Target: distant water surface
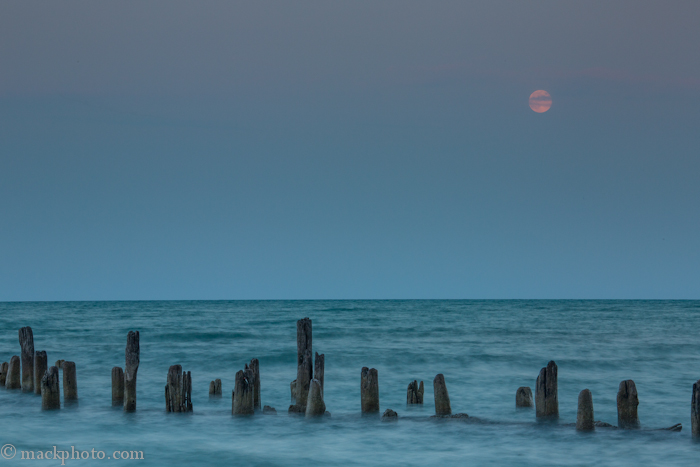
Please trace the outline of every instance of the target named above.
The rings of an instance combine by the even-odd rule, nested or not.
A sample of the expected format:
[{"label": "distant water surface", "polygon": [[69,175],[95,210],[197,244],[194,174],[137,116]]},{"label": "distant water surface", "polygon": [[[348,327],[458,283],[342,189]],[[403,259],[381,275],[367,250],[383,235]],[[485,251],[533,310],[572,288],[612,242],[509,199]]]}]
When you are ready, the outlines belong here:
[{"label": "distant water surface", "polygon": [[[47,350],[50,364],[60,358],[76,362],[80,405],[42,413],[38,396],[0,389],[0,445],[13,444],[20,452],[58,449],[103,452],[143,450],[144,461],[66,460],[66,465],[270,465],[526,465],[699,465],[700,447],[690,436],[690,406],[692,383],[700,378],[700,301],[350,301],[196,301],[0,303],[0,363],[19,353],[18,328],[32,326],[36,350]],[[311,422],[287,414],[290,398],[289,382],[296,378],[296,320],[305,317],[313,320],[313,350],[325,354],[325,402],[332,417]],[[570,424],[575,422],[578,393],[586,387],[592,391],[596,419],[616,424],[616,394],[620,380],[633,379],[639,391],[641,431],[603,430],[581,435]],[[534,387],[538,371],[553,359],[559,367],[560,422],[536,424],[534,410],[514,408],[515,392],[520,385]],[[111,407],[111,367],[123,366],[127,331],[140,330],[141,362],[138,373],[138,411],[130,415]],[[235,373],[253,358],[260,359],[262,403],[277,408],[278,416],[231,417],[231,396]],[[194,414],[165,414],[164,389],[168,367],[177,363],[192,372]],[[400,416],[398,423],[381,423],[377,417],[360,417],[360,371],[363,366],[378,368],[381,410],[394,409]],[[434,410],[432,380],[437,373],[444,373],[454,412],[465,412],[476,419],[469,422],[430,420]],[[413,379],[425,381],[425,405],[406,407],[406,387]],[[208,398],[209,381],[222,378],[224,397]],[[651,430],[683,423],[682,433]],[[59,461],[34,461],[38,465],[60,465]],[[23,465],[18,456],[5,464]]]}]

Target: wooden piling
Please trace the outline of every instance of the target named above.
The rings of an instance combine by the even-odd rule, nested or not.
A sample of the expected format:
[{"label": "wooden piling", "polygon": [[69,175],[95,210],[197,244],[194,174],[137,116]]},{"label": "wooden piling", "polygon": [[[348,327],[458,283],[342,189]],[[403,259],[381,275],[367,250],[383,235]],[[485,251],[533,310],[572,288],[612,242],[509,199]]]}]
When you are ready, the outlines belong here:
[{"label": "wooden piling", "polygon": [[595,430],[594,414],[591,390],[585,389],[580,392],[578,399],[578,403],[576,427],[577,431],[591,431]]},{"label": "wooden piling", "polygon": [[136,411],[136,390],[137,374],[140,361],[140,352],[139,331],[129,331],[127,337],[127,341],[125,353],[125,360],[126,362],[124,374],[124,411]]},{"label": "wooden piling", "polygon": [[261,398],[260,373],[259,368],[259,361],[257,358],[253,358],[250,363],[249,367],[252,373],[253,392],[254,406],[254,411],[262,411]]},{"label": "wooden piling", "polygon": [[310,382],[313,377],[312,346],[312,322],[308,317],[297,321],[297,374],[295,390],[296,401],[296,405],[305,410]]},{"label": "wooden piling", "polygon": [[63,378],[64,400],[64,405],[69,402],[78,400],[78,394],[76,372],[76,366],[74,362],[70,361],[65,361],[63,367]]},{"label": "wooden piling", "polygon": [[215,380],[210,382],[209,391],[209,396],[212,397],[221,397],[222,395],[222,388],[221,379],[217,379]]},{"label": "wooden piling", "polygon": [[5,389],[21,389],[21,379],[20,356],[12,356],[9,363],[5,385]]},{"label": "wooden piling", "polygon": [[34,348],[33,333],[31,327],[27,326],[19,329],[19,341],[21,348],[21,386],[22,392],[34,392]]},{"label": "wooden piling", "polygon": [[363,414],[378,413],[380,409],[379,404],[378,375],[378,371],[374,368],[370,369],[364,366],[361,371],[361,410]]},{"label": "wooden piling", "polygon": [[639,428],[640,424],[638,417],[637,410],[639,402],[636,386],[633,380],[625,380],[620,383],[617,395],[618,423],[618,428],[629,429],[634,429]]},{"label": "wooden piling", "polygon": [[6,382],[7,378],[7,374],[9,370],[9,363],[7,362],[2,362],[0,365],[0,387],[5,387]]},{"label": "wooden piling", "polygon": [[435,411],[437,417],[448,417],[452,415],[450,400],[443,374],[437,374],[433,381],[434,389]]},{"label": "wooden piling", "polygon": [[174,365],[169,368],[165,390],[166,412],[193,412],[191,397],[191,372],[183,372],[181,365]]},{"label": "wooden piling", "polygon": [[42,410],[53,410],[60,409],[60,396],[59,375],[58,368],[52,365],[46,372],[42,378],[41,383]]},{"label": "wooden piling", "polygon": [[409,383],[407,390],[407,404],[423,404],[424,388],[422,380],[419,385],[416,379],[413,382]]},{"label": "wooden piling", "polygon": [[253,388],[251,382],[248,378],[245,371],[241,370],[235,374],[235,385],[232,397],[233,401],[232,406],[232,414],[235,416],[246,415],[250,415],[254,414]]},{"label": "wooden piling", "polygon": [[558,369],[555,361],[550,361],[546,367],[542,368],[537,378],[535,395],[536,415],[537,418],[559,418],[558,397]]},{"label": "wooden piling", "polygon": [[115,406],[124,405],[124,373],[122,367],[114,366],[111,371],[112,387],[112,405]]},{"label": "wooden piling", "polygon": [[321,388],[322,395],[324,388],[324,376],[325,356],[324,354],[320,354],[316,352],[315,354],[314,365],[313,377],[319,381]]},{"label": "wooden piling", "polygon": [[35,351],[33,360],[34,362],[34,368],[33,372],[34,378],[34,393],[41,396],[41,380],[47,369],[48,369],[47,354],[45,351]]},{"label": "wooden piling", "polygon": [[534,406],[532,392],[530,387],[519,387],[516,392],[516,407],[521,407],[530,408]]},{"label": "wooden piling", "polygon": [[310,383],[310,387],[307,402],[306,410],[305,414],[306,418],[321,416],[325,415],[326,407],[323,398],[323,393],[320,381],[317,379],[312,379]]}]

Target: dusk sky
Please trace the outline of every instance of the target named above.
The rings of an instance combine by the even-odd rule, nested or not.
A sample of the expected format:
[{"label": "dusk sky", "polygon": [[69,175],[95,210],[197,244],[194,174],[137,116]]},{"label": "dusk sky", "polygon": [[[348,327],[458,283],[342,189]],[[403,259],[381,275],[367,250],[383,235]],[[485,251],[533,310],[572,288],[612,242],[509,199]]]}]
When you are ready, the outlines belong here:
[{"label": "dusk sky", "polygon": [[[170,1],[75,2],[0,1],[0,300],[424,298],[700,298],[700,1],[525,2],[521,1],[184,2]],[[537,89],[551,93],[552,109],[540,114],[530,109],[527,98]]]}]

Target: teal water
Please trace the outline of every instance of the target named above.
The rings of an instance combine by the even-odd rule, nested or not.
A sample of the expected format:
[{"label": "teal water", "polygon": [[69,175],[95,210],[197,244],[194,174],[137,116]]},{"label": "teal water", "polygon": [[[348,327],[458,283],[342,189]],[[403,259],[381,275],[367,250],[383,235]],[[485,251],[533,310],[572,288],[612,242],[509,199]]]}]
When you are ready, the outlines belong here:
[{"label": "teal water", "polygon": [[[408,301],[204,301],[0,303],[0,362],[19,354],[18,328],[32,326],[36,350],[47,350],[49,362],[61,359],[76,361],[80,404],[53,412],[41,412],[40,397],[0,388],[0,445],[10,444],[23,451],[71,450],[88,451],[144,451],[144,460],[67,460],[65,465],[287,465],[587,465],[699,465],[700,445],[690,438],[690,404],[692,383],[700,378],[700,301]],[[312,422],[286,414],[290,401],[289,384],[296,376],[296,320],[305,317],[313,320],[313,350],[326,355],[325,400],[332,417]],[[639,391],[641,431],[600,430],[588,435],[574,430],[578,393],[586,387],[592,391],[596,419],[616,425],[616,394],[620,380],[633,379]],[[520,385],[533,387],[539,370],[553,358],[559,367],[559,423],[536,423],[534,410],[514,408],[515,391]],[[127,331],[140,330],[141,361],[138,373],[137,412],[129,415],[111,407],[111,367],[123,365]],[[278,416],[231,417],[231,394],[235,373],[252,358],[260,359],[262,403],[277,408]],[[165,414],[164,389],[168,367],[177,363],[193,373],[193,414]],[[378,368],[381,410],[394,409],[400,416],[398,423],[381,423],[378,418],[360,416],[360,371],[363,366]],[[475,418],[469,423],[429,419],[434,412],[432,381],[436,373],[444,373],[454,412],[465,412]],[[406,387],[414,378],[426,382],[425,405],[406,407]],[[224,398],[208,398],[209,380],[222,378]],[[681,433],[652,430],[682,422]],[[18,457],[0,461],[7,465],[24,465]],[[60,461],[34,460],[35,465],[60,465]]]}]

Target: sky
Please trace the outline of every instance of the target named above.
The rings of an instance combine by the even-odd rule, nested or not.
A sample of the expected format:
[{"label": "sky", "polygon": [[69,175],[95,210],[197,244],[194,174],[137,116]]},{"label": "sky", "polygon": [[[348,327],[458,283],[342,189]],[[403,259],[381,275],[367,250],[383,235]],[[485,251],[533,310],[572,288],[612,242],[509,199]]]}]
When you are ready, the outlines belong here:
[{"label": "sky", "polygon": [[[51,300],[251,299],[700,299],[700,1],[336,1],[267,2],[197,1],[44,2],[0,0],[0,301]],[[535,114],[527,104],[531,92],[542,89],[552,94],[552,108]]]}]

